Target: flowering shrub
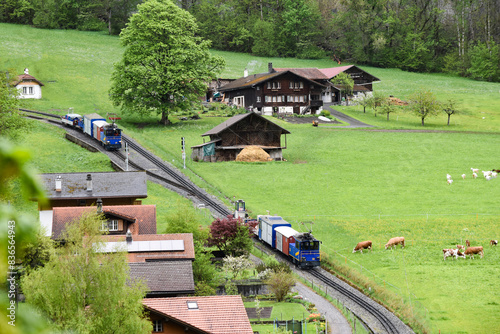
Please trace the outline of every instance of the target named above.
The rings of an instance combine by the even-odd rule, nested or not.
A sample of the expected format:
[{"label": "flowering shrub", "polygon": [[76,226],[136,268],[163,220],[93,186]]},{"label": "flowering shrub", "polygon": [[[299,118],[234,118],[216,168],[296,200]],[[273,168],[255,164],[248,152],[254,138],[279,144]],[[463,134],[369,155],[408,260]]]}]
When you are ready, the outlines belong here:
[{"label": "flowering shrub", "polygon": [[312,313],[308,316],[307,321],[308,322],[319,322],[321,319],[321,314],[319,313]]}]

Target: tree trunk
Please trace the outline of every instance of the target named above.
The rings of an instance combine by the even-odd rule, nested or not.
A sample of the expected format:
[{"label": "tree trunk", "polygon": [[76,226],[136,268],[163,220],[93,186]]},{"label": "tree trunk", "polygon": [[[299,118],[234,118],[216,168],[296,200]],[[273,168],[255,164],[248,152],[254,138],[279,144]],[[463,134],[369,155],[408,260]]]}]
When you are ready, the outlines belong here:
[{"label": "tree trunk", "polygon": [[170,123],[169,118],[168,120],[168,115],[164,110],[162,113],[162,117],[160,121],[160,123],[164,125],[165,126],[169,125]]},{"label": "tree trunk", "polygon": [[366,112],[366,106],[362,106],[365,108],[363,110],[365,114]]},{"label": "tree trunk", "polygon": [[108,11],[108,32],[110,36],[112,33],[112,28],[111,19],[112,15],[111,12],[111,8],[109,8]]},{"label": "tree trunk", "polygon": [[422,126],[424,126],[424,119],[426,118],[422,117],[421,121],[422,119]]},{"label": "tree trunk", "polygon": [[450,123],[450,119],[451,115],[449,114],[448,114],[448,121],[447,123],[448,127]]},{"label": "tree trunk", "polygon": [[387,113],[387,121],[389,121],[389,117],[390,113]]}]

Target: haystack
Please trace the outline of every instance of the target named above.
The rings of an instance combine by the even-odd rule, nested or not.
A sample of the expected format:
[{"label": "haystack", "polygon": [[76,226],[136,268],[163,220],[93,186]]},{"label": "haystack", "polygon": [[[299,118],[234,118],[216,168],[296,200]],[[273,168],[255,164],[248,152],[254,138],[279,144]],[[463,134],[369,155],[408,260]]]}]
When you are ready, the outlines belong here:
[{"label": "haystack", "polygon": [[236,161],[253,162],[258,162],[271,161],[272,159],[269,154],[264,151],[263,149],[257,146],[247,146],[237,155],[236,160]]}]

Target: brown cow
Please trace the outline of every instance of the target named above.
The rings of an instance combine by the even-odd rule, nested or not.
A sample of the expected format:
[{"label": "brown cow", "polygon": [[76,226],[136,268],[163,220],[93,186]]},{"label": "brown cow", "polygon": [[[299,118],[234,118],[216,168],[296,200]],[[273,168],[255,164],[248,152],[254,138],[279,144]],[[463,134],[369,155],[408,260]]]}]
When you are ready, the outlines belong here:
[{"label": "brown cow", "polygon": [[490,240],[490,245],[493,246],[497,246],[498,242],[498,240]]},{"label": "brown cow", "polygon": [[456,247],[460,250],[464,251],[465,249],[466,248],[462,245],[457,244]]},{"label": "brown cow", "polygon": [[469,247],[466,249],[464,254],[467,256],[468,254],[473,260],[474,258],[474,254],[480,254],[480,255],[482,259],[484,255],[483,248],[482,246],[478,246],[476,247]]},{"label": "brown cow", "polygon": [[360,251],[362,254],[363,249],[370,249],[371,252],[372,246],[372,241],[362,241],[364,242],[359,242],[353,250],[353,253]]},{"label": "brown cow", "polygon": [[470,243],[469,240],[464,241],[466,242],[466,246],[469,247],[470,247]]},{"label": "brown cow", "polygon": [[403,249],[404,247],[404,237],[393,237],[395,238],[391,238],[385,246],[385,250],[386,249],[389,247],[395,247],[399,244],[403,245],[402,246]]}]

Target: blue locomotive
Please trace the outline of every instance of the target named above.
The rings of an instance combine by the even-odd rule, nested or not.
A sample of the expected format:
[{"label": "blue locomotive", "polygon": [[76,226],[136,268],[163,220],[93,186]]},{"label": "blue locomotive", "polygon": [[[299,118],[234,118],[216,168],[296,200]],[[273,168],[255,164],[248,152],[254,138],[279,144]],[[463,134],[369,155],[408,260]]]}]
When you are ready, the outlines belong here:
[{"label": "blue locomotive", "polygon": [[71,113],[63,116],[61,120],[64,125],[80,129],[86,134],[100,142],[103,147],[107,150],[117,150],[121,148],[122,138],[121,131],[114,122],[110,124],[101,116],[95,113],[82,116],[78,114]]},{"label": "blue locomotive", "polygon": [[258,238],[262,241],[285,255],[289,257],[290,261],[301,268],[308,269],[315,267],[320,266],[320,241],[314,238],[311,233],[302,233],[297,231],[292,228],[290,223],[286,222],[281,216],[257,215],[258,225]]}]

